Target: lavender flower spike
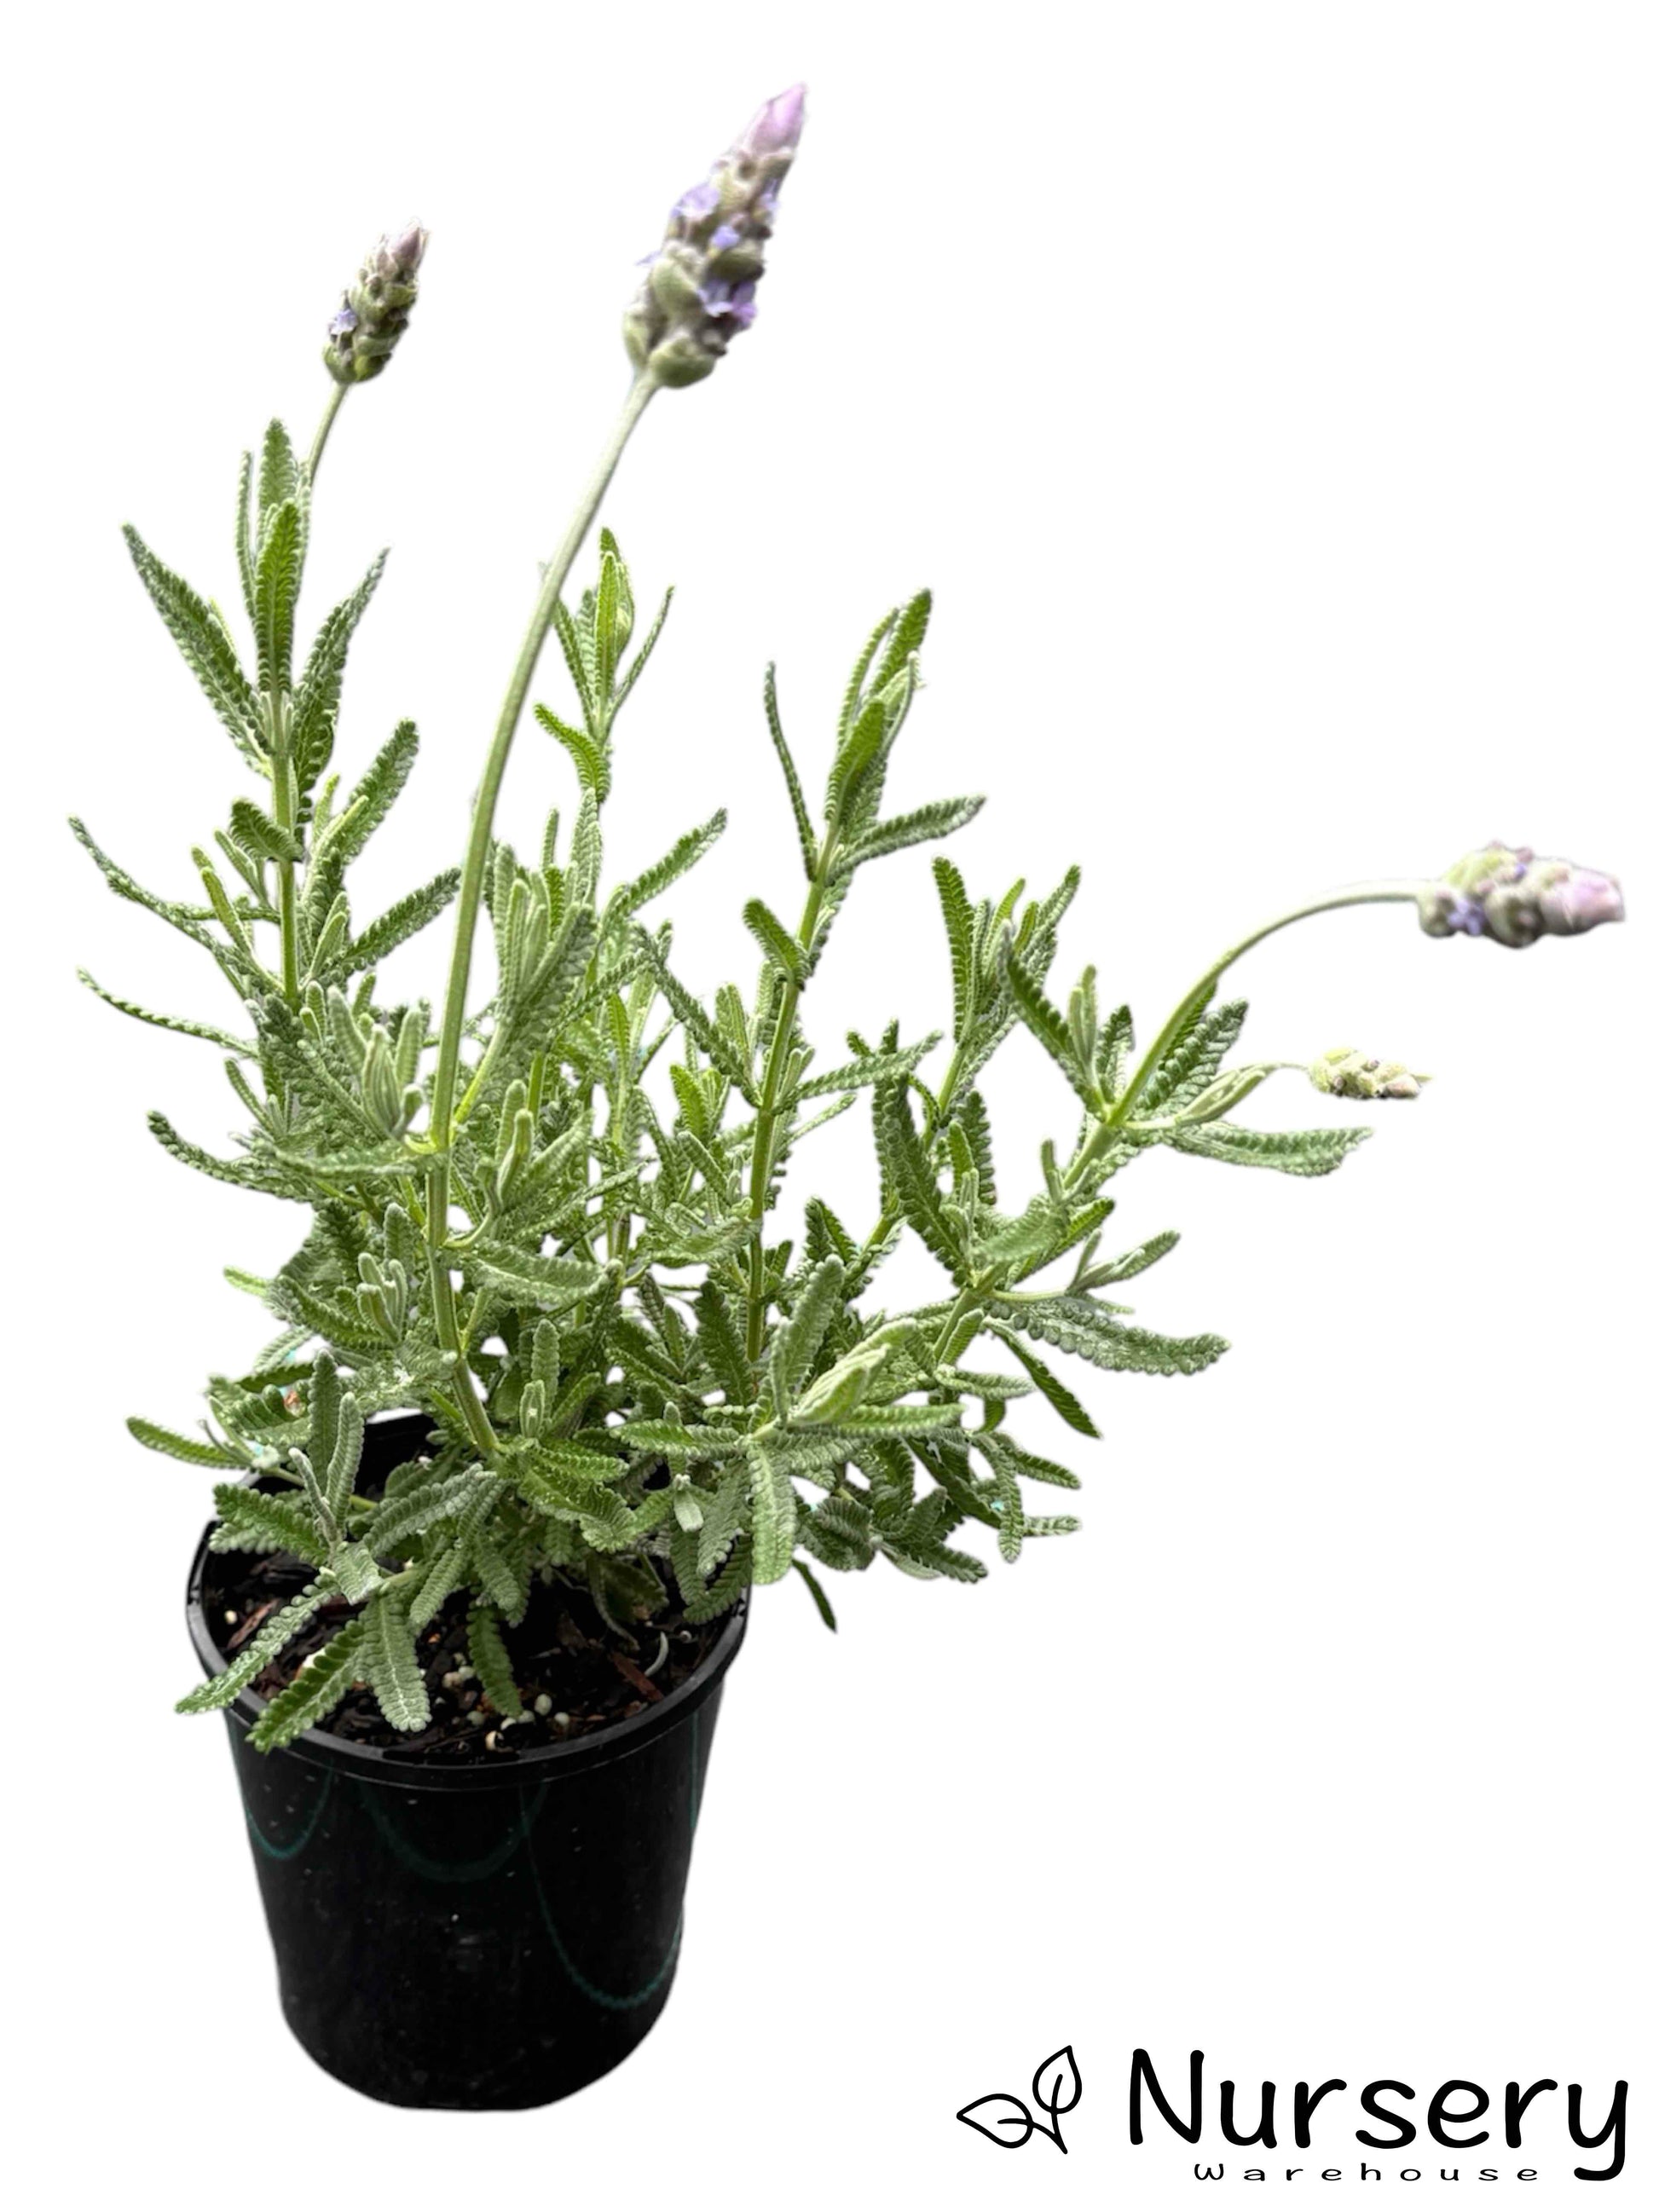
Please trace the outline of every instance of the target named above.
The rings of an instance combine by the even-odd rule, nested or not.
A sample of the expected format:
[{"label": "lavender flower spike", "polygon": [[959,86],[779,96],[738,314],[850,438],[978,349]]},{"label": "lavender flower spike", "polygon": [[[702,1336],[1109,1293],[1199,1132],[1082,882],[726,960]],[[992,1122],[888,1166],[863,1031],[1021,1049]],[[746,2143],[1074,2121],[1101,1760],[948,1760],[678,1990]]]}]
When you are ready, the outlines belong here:
[{"label": "lavender flower spike", "polygon": [[1348,1048],[1336,1048],[1324,1053],[1307,1070],[1314,1086],[1325,1095],[1367,1101],[1413,1098],[1419,1095],[1422,1085],[1430,1079],[1426,1074],[1409,1071],[1401,1062],[1380,1060]]},{"label": "lavender flower spike", "polygon": [[692,384],[710,374],[734,336],[755,319],[755,288],[762,275],[780,187],[795,155],[804,119],[805,88],[798,84],[766,103],[703,181],[686,191],[671,212],[663,246],[651,258],[641,289],[624,319],[624,340],[635,369],[666,386]]},{"label": "lavender flower spike", "polygon": [[1539,859],[1529,848],[1511,848],[1495,842],[1459,860],[1440,881],[1425,887],[1418,901],[1420,925],[1431,936],[1443,937],[1455,933],[1487,937],[1511,949],[1524,949],[1542,935],[1574,936],[1602,923],[1624,920],[1623,894],[1616,878],[1560,859]]},{"label": "lavender flower spike", "polygon": [[328,325],[324,361],[337,381],[344,386],[370,380],[382,372],[406,325],[417,295],[417,274],[428,242],[428,233],[418,226],[411,226],[395,237],[383,237],[367,258],[355,284]]}]

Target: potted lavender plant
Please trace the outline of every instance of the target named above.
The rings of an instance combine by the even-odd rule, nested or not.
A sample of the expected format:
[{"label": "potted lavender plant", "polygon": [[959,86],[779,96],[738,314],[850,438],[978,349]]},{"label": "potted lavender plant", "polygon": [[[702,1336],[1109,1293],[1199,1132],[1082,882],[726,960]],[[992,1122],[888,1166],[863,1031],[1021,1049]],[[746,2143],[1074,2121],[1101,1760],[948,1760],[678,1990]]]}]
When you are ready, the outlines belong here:
[{"label": "potted lavender plant", "polygon": [[[249,1126],[240,1152],[216,1157],[153,1115],[155,1138],[184,1166],[307,1208],[308,1230],[270,1279],[234,1275],[276,1325],[245,1372],[212,1379],[199,1434],[132,1421],[137,1441],[220,1477],[188,1594],[201,1680],[180,1709],[226,1713],[289,2018],[308,2051],[343,2081],[390,2102],[472,2107],[532,2105],[568,2094],[619,2061],[657,2018],[672,1979],[692,1836],[724,1678],[741,1643],[750,1589],[796,1575],[833,1627],[821,1570],[978,1580],[986,1563],[957,1536],[977,1524],[1005,1560],[1076,1525],[1033,1499],[1078,1479],[1010,1432],[1009,1410],[1035,1395],[1083,1438],[1097,1431],[1052,1356],[1143,1376],[1194,1375],[1225,1351],[1219,1336],[1171,1337],[1128,1319],[1118,1290],[1172,1249],[1174,1233],[1109,1250],[1110,1179],[1152,1148],[1303,1176],[1328,1174],[1367,1133],[1355,1126],[1271,1133],[1233,1116],[1285,1064],[1234,1058],[1246,1008],[1220,988],[1240,956],[1287,923],[1362,901],[1409,904],[1425,931],[1522,946],[1621,916],[1612,878],[1493,845],[1439,875],[1345,889],[1291,908],[1214,960],[1139,1053],[1127,1007],[1101,1001],[1091,968],[1063,995],[1050,983],[1076,870],[1046,891],[972,894],[949,859],[936,857],[945,1032],[914,1039],[874,1026],[819,1066],[802,1011],[842,907],[870,863],[945,837],[979,810],[974,797],[884,813],[886,766],[915,699],[927,595],[884,615],[857,657],[811,805],[767,676],[763,698],[805,880],[798,923],[750,901],[759,975],[704,1004],[679,980],[660,900],[720,836],[718,813],[629,882],[603,865],[617,720],[651,659],[668,604],[641,629],[628,568],[608,531],[580,593],[566,589],[633,427],[658,393],[701,380],[747,325],[804,110],[799,88],[771,101],[672,215],[624,325],[633,376],[615,433],[545,575],[495,726],[462,861],[368,921],[353,911],[350,871],[415,766],[416,729],[403,723],[347,789],[331,771],[348,647],[380,578],[380,560],[298,654],[296,617],[325,447],[344,398],[385,372],[416,305],[426,236],[416,228],[377,246],[327,329],[328,405],[306,452],[276,422],[240,477],[236,539],[250,655],[222,616],[128,532],[138,575],[256,783],[194,860],[200,894],[157,897],[74,825],[109,885],[206,952],[240,1007],[232,1028],[110,1004],[216,1048]],[[1075,1141],[1043,1146],[1033,1195],[1015,1194],[994,1158],[981,1073],[1017,1024],[1032,1031],[1072,1094]],[[871,1114],[883,1204],[866,1230],[811,1194],[798,1240],[775,1226],[785,1178],[817,1124],[860,1103]],[[520,853],[496,819],[507,758],[530,708],[574,769],[574,816]],[[386,957],[453,906],[453,951],[441,1001],[387,1003],[376,981]],[[1340,1048],[1295,1066],[1333,1100],[1401,1101],[1421,1086],[1408,1067]],[[939,1263],[939,1297],[901,1315],[872,1308],[882,1263],[909,1236]],[[494,972],[477,986],[474,949],[487,916]],[[558,682],[532,701],[550,635]]]}]

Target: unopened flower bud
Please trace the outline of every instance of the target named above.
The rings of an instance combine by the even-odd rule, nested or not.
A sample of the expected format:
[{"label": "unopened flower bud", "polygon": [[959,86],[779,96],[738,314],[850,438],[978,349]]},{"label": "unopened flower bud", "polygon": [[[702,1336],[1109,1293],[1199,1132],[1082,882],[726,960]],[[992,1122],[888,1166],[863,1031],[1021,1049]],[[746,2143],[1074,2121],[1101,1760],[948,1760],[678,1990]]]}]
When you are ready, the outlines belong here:
[{"label": "unopened flower bud", "polygon": [[623,319],[624,342],[635,368],[666,386],[690,384],[709,374],[734,336],[755,319],[755,289],[763,272],[781,184],[793,159],[804,120],[805,88],[798,85],[766,103],[704,181],[688,189],[671,212],[663,245],[648,260],[641,289]]},{"label": "unopened flower bud", "polygon": [[1421,1085],[1431,1079],[1425,1073],[1410,1072],[1401,1062],[1380,1060],[1348,1048],[1334,1048],[1321,1055],[1307,1070],[1315,1087],[1325,1095],[1367,1101],[1411,1098],[1419,1095]]},{"label": "unopened flower bud", "polygon": [[367,380],[381,373],[406,325],[418,293],[417,276],[428,234],[418,226],[411,226],[395,237],[383,237],[366,259],[357,278],[329,324],[324,358],[331,375],[343,386]]},{"label": "unopened flower bud", "polygon": [[1419,919],[1425,932],[1437,938],[1456,933],[1487,937],[1514,950],[1526,947],[1545,934],[1569,936],[1625,917],[1622,894],[1616,878],[1560,859],[1539,859],[1529,848],[1512,848],[1495,842],[1458,861],[1439,882],[1425,887],[1418,899]]},{"label": "unopened flower bud", "polygon": [[792,156],[799,143],[804,118],[805,87],[799,83],[768,101],[757,112],[732,149],[755,162],[779,155]]}]

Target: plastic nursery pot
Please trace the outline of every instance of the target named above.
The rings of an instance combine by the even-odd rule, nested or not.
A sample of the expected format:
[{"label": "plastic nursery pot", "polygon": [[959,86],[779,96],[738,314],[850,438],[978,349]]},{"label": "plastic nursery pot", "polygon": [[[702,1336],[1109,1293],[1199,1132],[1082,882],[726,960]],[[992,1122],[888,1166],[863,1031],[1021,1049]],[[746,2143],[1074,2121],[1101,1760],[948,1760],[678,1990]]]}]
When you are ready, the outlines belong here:
[{"label": "plastic nursery pot", "polygon": [[[249,1749],[246,1737],[264,1702],[246,1690],[225,1711],[287,2021],[312,2058],[349,2087],[392,2105],[468,2109],[525,2108],[564,2098],[614,2068],[641,2042],[664,2009],[675,1973],[691,1847],[725,1674],[744,1639],[745,1611],[737,1607],[699,1668],[659,1702],[606,1729],[494,1765],[431,1765],[416,1754],[351,1743],[313,1729],[271,1754]],[[381,1474],[419,1449],[430,1425],[416,1415],[370,1424],[364,1472]],[[223,1670],[203,1610],[207,1531],[192,1564],[187,1598],[189,1631],[205,1672]]]}]

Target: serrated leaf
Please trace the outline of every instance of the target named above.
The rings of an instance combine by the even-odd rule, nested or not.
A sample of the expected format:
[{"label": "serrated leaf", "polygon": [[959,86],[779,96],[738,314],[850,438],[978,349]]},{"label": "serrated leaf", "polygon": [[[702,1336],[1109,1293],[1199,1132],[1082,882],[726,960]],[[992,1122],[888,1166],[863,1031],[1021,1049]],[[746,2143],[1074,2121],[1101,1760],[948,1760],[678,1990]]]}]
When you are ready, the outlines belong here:
[{"label": "serrated leaf", "polygon": [[1096,1439],[1101,1433],[1085,1407],[1064,1382],[1006,1325],[994,1321],[989,1325],[1024,1367],[1034,1384],[1067,1425],[1078,1433]]},{"label": "serrated leaf", "polygon": [[320,1577],[266,1620],[258,1632],[220,1674],[203,1682],[178,1701],[175,1710],[182,1714],[220,1710],[229,1704],[300,1632],[320,1607],[332,1586],[328,1577]]},{"label": "serrated leaf", "polygon": [[1180,1241],[1178,1231],[1160,1232],[1113,1261],[1090,1267],[1087,1277],[1090,1288],[1127,1281],[1143,1272],[1168,1254]]},{"label": "serrated leaf", "polygon": [[689,1623],[701,1624],[712,1620],[730,1609],[742,1597],[749,1583],[749,1538],[740,1535],[715,1581],[705,1590],[687,1599],[684,1607],[684,1617]]},{"label": "serrated leaf", "polygon": [[403,1733],[411,1733],[426,1726],[430,1719],[430,1707],[424,1678],[418,1662],[406,1605],[390,1592],[381,1591],[371,1598],[365,1613],[362,1656],[368,1678],[384,1717],[391,1726]]},{"label": "serrated leaf", "polygon": [[1079,1479],[1072,1471],[1021,1446],[1003,1431],[976,1431],[971,1439],[973,1445],[993,1466],[1006,1465],[1012,1473],[1023,1478],[1073,1491],[1081,1487]]},{"label": "serrated leaf", "polygon": [[325,1549],[305,1510],[295,1498],[270,1495],[240,1484],[222,1483],[215,1486],[214,1498],[221,1524],[210,1540],[214,1552],[237,1550],[253,1553],[289,1552],[315,1568],[323,1565]]},{"label": "serrated leaf", "polygon": [[611,908],[621,915],[630,915],[658,896],[701,860],[723,834],[728,819],[723,807],[699,827],[685,834],[662,859],[619,890],[611,900]]},{"label": "serrated leaf", "polygon": [[247,1736],[250,1747],[263,1753],[283,1747],[334,1710],[358,1677],[365,1624],[360,1617],[348,1621],[329,1642],[305,1662],[293,1680],[270,1701]]},{"label": "serrated leaf", "polygon": [[360,586],[330,613],[319,629],[295,694],[289,727],[289,739],[295,771],[301,790],[307,790],[327,765],[331,750],[348,650],[357,625],[380,582],[387,556],[384,550],[375,559]]},{"label": "serrated leaf", "polygon": [[743,1431],[712,1425],[691,1427],[667,1420],[645,1419],[625,1422],[616,1431],[633,1451],[659,1454],[676,1453],[690,1462],[714,1462],[743,1450],[747,1438]]},{"label": "serrated leaf", "polygon": [[1246,1002],[1234,1000],[1215,1008],[1192,1023],[1177,1042],[1166,1051],[1143,1090],[1139,1111],[1143,1116],[1173,1112],[1199,1098],[1215,1078],[1225,1057],[1237,1040],[1248,1011]]},{"label": "serrated leaf", "polygon": [[770,1583],[781,1580],[789,1571],[794,1552],[797,1504],[792,1482],[775,1467],[763,1446],[751,1443],[749,1455],[751,1540],[753,1548],[752,1578],[757,1583]]},{"label": "serrated leaf", "polygon": [[816,874],[818,859],[817,846],[797,769],[781,726],[776,696],[775,665],[769,665],[764,680],[763,700],[769,735],[784,775],[805,873],[810,879]]},{"label": "serrated leaf", "polygon": [[1275,1133],[1248,1129],[1224,1121],[1174,1131],[1167,1139],[1174,1149],[1191,1155],[1243,1165],[1267,1168],[1297,1176],[1317,1176],[1330,1173],[1372,1133],[1365,1127],[1314,1129]]},{"label": "serrated leaf", "polygon": [[443,912],[453,899],[460,882],[460,870],[450,867],[404,897],[372,922],[347,946],[337,964],[342,975],[349,975],[375,966]]},{"label": "serrated leaf", "polygon": [[243,797],[232,801],[230,811],[230,831],[234,842],[253,858],[272,860],[298,860],[301,856],[301,843],[293,833],[283,830],[267,813]]},{"label": "serrated leaf", "polygon": [[955,1236],[945,1215],[933,1170],[916,1133],[903,1087],[896,1084],[878,1085],[874,1094],[873,1109],[877,1149],[884,1182],[897,1207],[933,1254],[960,1281],[963,1264]]},{"label": "serrated leaf", "polygon": [[475,1601],[469,1613],[467,1635],[468,1654],[485,1697],[505,1723],[524,1720],[526,1712],[514,1675],[512,1662],[501,1634],[500,1615],[489,1601]]},{"label": "serrated leaf", "polygon": [[380,1556],[465,1509],[479,1486],[479,1478],[470,1468],[424,1482],[399,1492],[395,1499],[380,1506],[368,1527],[364,1540],[374,1553]]},{"label": "serrated leaf", "polygon": [[812,1598],[815,1606],[825,1626],[833,1633],[837,1631],[837,1623],[830,1601],[811,1570],[802,1559],[797,1557],[792,1562],[795,1571],[800,1575]]},{"label": "serrated leaf", "polygon": [[896,1404],[874,1407],[867,1404],[840,1416],[834,1424],[836,1436],[859,1442],[927,1436],[960,1426],[961,1406]]},{"label": "serrated leaf", "polygon": [[508,1246],[472,1246],[455,1256],[469,1274],[523,1305],[561,1310],[593,1293],[604,1279],[603,1272],[590,1262],[571,1257],[515,1251]]},{"label": "serrated leaf", "polygon": [[79,817],[71,817],[69,825],[115,895],[145,909],[207,951],[245,997],[251,988],[264,988],[270,980],[232,943],[215,938],[186,908],[147,890],[98,845]]},{"label": "serrated leaf", "polygon": [[939,1041],[939,1033],[932,1033],[919,1044],[896,1051],[872,1053],[800,1083],[790,1093],[791,1103],[819,1096],[846,1091],[908,1077]]},{"label": "serrated leaf", "polygon": [[206,1437],[197,1438],[181,1435],[139,1417],[129,1417],[126,1425],[134,1439],[149,1449],[201,1468],[243,1468],[246,1463],[244,1456]]},{"label": "serrated leaf", "polygon": [[449,1596],[465,1581],[469,1562],[468,1547],[464,1541],[459,1541],[439,1553],[410,1605],[410,1628],[417,1633],[429,1625]]},{"label": "serrated leaf", "polygon": [[308,872],[306,910],[313,925],[319,925],[337,891],[346,868],[357,858],[396,800],[411,774],[420,747],[415,724],[404,720],[382,747],[342,810],[330,822],[316,841]]},{"label": "serrated leaf", "polygon": [[797,939],[761,900],[752,897],[743,908],[743,919],[767,959],[787,978],[798,984],[805,975],[805,955]]},{"label": "serrated leaf", "polygon": [[160,1014],[117,996],[100,986],[85,969],[76,969],[78,980],[97,997],[115,1010],[149,1025],[209,1042],[241,1060],[256,1056],[258,1048],[253,1041],[238,1037],[213,1025]]},{"label": "serrated leaf", "polygon": [[1045,994],[1039,982],[1018,956],[1010,952],[1006,964],[1010,995],[1022,1020],[1065,1075],[1067,1081],[1091,1114],[1097,1113],[1102,1103],[1096,1092],[1092,1075],[1078,1061],[1068,1024]]},{"label": "serrated leaf", "polygon": [[129,526],[124,532],[134,565],[160,615],[217,714],[245,758],[257,766],[263,758],[258,700],[241,667],[234,645],[222,621],[185,581],[158,561],[135,529]]},{"label": "serrated leaf", "polygon": [[1120,1323],[1086,1297],[1061,1296],[1002,1309],[1004,1319],[1022,1333],[1073,1353],[1105,1370],[1165,1375],[1195,1373],[1213,1364],[1228,1347],[1224,1339],[1207,1334],[1183,1339],[1169,1338]]},{"label": "serrated leaf", "polygon": [[264,526],[255,565],[255,631],[259,685],[269,696],[288,691],[291,684],[295,615],[304,559],[304,519],[299,501],[287,497]]},{"label": "serrated leaf", "polygon": [[262,542],[277,509],[295,498],[299,484],[299,467],[289,434],[281,420],[272,419],[267,427],[261,449],[256,514],[256,542]]},{"label": "serrated leaf", "polygon": [[331,1353],[325,1349],[316,1353],[308,1395],[308,1449],[313,1465],[321,1474],[333,1455],[339,1432],[345,1392]]},{"label": "serrated leaf", "polygon": [[797,1294],[793,1311],[775,1338],[770,1358],[775,1401],[781,1415],[808,1375],[830,1325],[841,1308],[845,1268],[839,1257],[832,1254],[818,1264]]},{"label": "serrated leaf", "polygon": [[611,784],[611,769],[605,749],[588,732],[574,728],[544,705],[536,704],[532,709],[536,720],[566,749],[575,768],[580,787],[602,801],[609,796]]},{"label": "serrated leaf", "polygon": [[[531,1455],[531,1464],[538,1473],[585,1485],[611,1481],[623,1471],[623,1460],[565,1437],[552,1435],[538,1440]],[[581,1378],[582,1387],[597,1383],[597,1374]],[[555,1407],[555,1419],[559,1417],[562,1407]]]},{"label": "serrated leaf", "polygon": [[978,796],[933,802],[878,824],[864,833],[854,845],[838,857],[831,872],[831,880],[843,877],[869,860],[952,834],[972,820],[984,805],[984,799]]},{"label": "serrated leaf", "polygon": [[714,1378],[733,1406],[752,1404],[755,1395],[754,1380],[743,1342],[721,1288],[709,1277],[700,1288],[695,1304],[698,1326],[696,1345]]},{"label": "serrated leaf", "polygon": [[750,1069],[733,1048],[732,1042],[708,1018],[702,1007],[669,969],[659,945],[647,939],[647,955],[664,996],[696,1045],[751,1106],[757,1105]]}]

